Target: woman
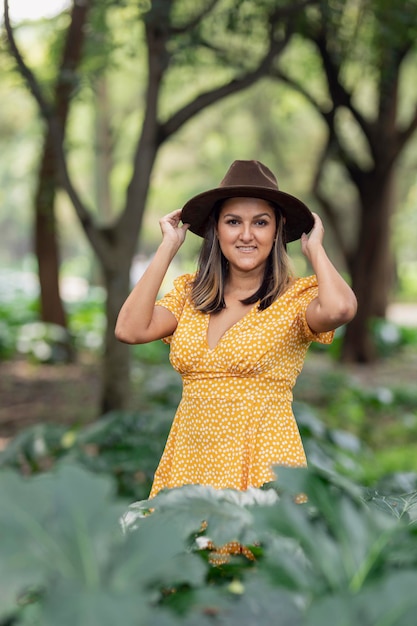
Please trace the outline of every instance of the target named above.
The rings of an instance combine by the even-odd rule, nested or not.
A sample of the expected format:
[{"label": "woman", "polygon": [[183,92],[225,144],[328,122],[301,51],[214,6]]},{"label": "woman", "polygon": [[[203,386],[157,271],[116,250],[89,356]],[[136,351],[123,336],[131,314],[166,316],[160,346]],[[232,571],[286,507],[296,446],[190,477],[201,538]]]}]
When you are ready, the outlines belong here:
[{"label": "woman", "polygon": [[[330,343],[335,328],[350,321],[356,313],[356,297],[328,259],[322,244],[324,231],[320,219],[295,197],[280,191],[273,173],[259,161],[235,161],[218,187],[193,197],[181,210],[174,211],[160,220],[163,239],[151,263],[123,305],[116,326],[116,338],[127,343],[144,343],[162,338],[171,344],[170,361],[183,378],[183,393],[149,497],[155,496],[161,489],[193,484],[244,490],[251,486],[258,487],[274,479],[273,466],[303,466],[307,463],[292,409],[292,390],[311,341]],[[172,291],[156,303],[160,287],[169,266],[185,238],[188,229],[204,238],[196,275],[183,275],[176,280]],[[297,238],[316,275],[295,280],[291,274],[285,244]]]}]

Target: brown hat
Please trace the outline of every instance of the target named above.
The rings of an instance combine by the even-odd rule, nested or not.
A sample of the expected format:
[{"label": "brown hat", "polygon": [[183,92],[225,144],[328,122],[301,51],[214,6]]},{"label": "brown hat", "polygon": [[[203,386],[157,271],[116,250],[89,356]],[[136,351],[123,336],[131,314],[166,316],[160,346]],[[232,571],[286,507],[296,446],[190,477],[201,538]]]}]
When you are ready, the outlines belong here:
[{"label": "brown hat", "polygon": [[182,222],[190,224],[190,231],[204,238],[208,217],[217,201],[237,197],[250,197],[259,198],[275,203],[282,212],[286,219],[284,230],[286,243],[300,238],[303,233],[307,233],[313,228],[314,218],[311,212],[305,204],[293,196],[279,190],[276,178],[272,172],[259,161],[251,160],[235,160],[218,187],[199,194],[190,199],[184,206],[182,210]]}]

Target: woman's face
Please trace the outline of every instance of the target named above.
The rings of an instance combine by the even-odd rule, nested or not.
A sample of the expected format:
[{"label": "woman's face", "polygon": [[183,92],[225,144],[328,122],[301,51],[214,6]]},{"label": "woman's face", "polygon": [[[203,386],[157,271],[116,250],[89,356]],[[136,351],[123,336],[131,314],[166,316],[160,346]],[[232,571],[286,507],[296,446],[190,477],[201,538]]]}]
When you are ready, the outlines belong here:
[{"label": "woman's face", "polygon": [[255,198],[239,197],[226,200],[221,207],[217,227],[217,234],[222,253],[228,261],[230,269],[235,269],[243,271],[263,270],[273,245],[276,231],[276,218],[274,209],[264,200]]}]

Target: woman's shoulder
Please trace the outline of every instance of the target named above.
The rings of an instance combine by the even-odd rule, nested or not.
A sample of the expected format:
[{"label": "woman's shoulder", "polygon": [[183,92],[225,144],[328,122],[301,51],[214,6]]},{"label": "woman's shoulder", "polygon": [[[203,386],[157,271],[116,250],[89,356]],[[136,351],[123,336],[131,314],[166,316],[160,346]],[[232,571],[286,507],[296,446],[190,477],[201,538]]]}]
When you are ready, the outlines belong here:
[{"label": "woman's shoulder", "polygon": [[169,289],[154,303],[158,306],[162,306],[170,310],[177,319],[178,320],[181,315],[184,308],[190,300],[190,296],[193,279],[193,274],[183,274],[174,279],[172,288]]},{"label": "woman's shoulder", "polygon": [[195,279],[196,271],[192,273],[187,273],[180,275],[174,279],[174,288],[178,290],[189,291],[191,288]]},{"label": "woman's shoulder", "polygon": [[273,315],[275,311],[281,311],[283,307],[295,308],[298,309],[301,303],[306,299],[312,300],[317,295],[318,289],[318,283],[315,275],[303,277],[293,277],[290,279],[286,289],[266,310],[270,310]]},{"label": "woman's shoulder", "polygon": [[317,287],[318,283],[316,275],[309,275],[309,276],[294,278],[292,287],[296,293],[301,293],[306,290]]},{"label": "woman's shoulder", "polygon": [[291,278],[288,284],[287,288],[284,292],[281,297],[286,296],[290,298],[297,298],[305,292],[318,287],[317,277],[314,275],[303,277],[295,277]]},{"label": "woman's shoulder", "polygon": [[293,305],[299,310],[305,310],[311,301],[318,296],[318,281],[316,275],[313,275],[297,278],[290,290],[289,298]]}]

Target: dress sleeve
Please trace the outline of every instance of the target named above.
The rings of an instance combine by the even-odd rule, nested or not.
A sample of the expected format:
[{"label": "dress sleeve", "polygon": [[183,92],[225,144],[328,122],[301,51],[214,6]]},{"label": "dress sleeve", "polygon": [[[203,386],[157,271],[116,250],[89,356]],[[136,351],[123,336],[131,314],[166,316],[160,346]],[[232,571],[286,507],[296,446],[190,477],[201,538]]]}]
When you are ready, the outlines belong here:
[{"label": "dress sleeve", "polygon": [[334,336],[334,330],[318,333],[312,331],[307,322],[306,315],[306,311],[308,306],[313,299],[317,297],[318,293],[318,284],[316,276],[314,275],[305,278],[299,279],[299,285],[297,313],[297,323],[300,331],[305,341],[310,342],[314,341],[319,343],[328,344],[332,343]]},{"label": "dress sleeve", "polygon": [[[192,274],[184,274],[174,280],[173,288],[160,299],[156,301],[155,305],[164,307],[174,315],[177,321],[179,321],[187,298],[190,292],[191,285],[194,277]],[[171,336],[163,338],[164,343],[171,343],[172,334]]]}]

